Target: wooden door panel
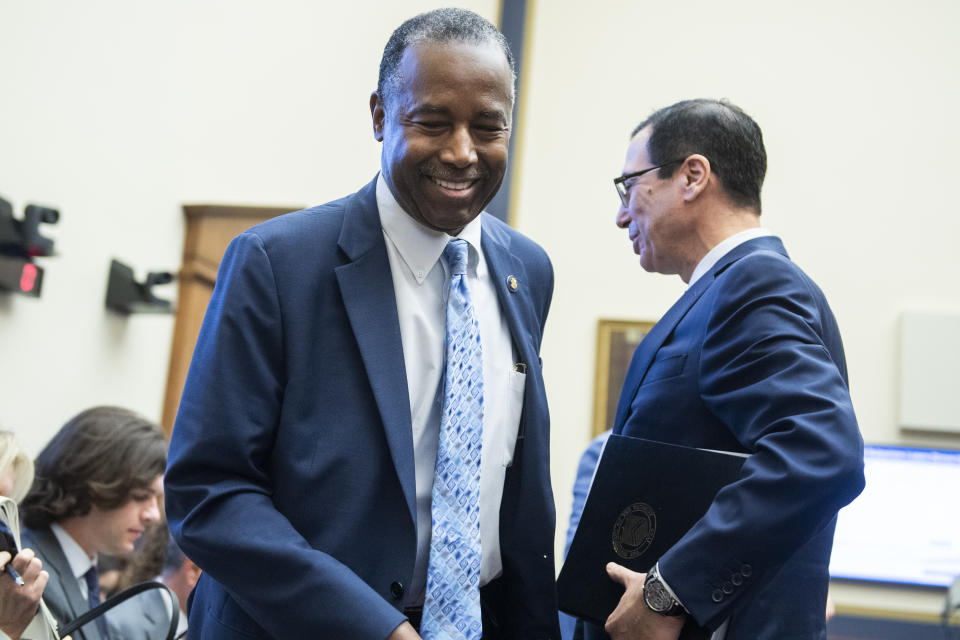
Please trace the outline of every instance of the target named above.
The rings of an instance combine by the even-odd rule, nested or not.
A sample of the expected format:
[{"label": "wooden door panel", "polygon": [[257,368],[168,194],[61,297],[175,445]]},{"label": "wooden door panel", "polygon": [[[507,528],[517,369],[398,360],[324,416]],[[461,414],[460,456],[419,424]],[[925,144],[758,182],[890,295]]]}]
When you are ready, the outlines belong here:
[{"label": "wooden door panel", "polygon": [[178,282],[178,298],[167,383],[161,423],[168,437],[172,430],[194,348],[216,280],[218,267],[226,248],[233,237],[255,224],[284,213],[296,210],[301,207],[257,207],[222,205],[184,205],[183,210],[186,220],[184,251]]}]

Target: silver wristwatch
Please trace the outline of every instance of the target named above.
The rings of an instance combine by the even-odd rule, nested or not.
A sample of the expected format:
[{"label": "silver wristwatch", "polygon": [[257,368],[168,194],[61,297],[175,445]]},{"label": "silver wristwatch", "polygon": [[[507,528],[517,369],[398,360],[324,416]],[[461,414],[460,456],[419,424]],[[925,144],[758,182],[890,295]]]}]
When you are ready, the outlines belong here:
[{"label": "silver wristwatch", "polygon": [[661,579],[658,569],[655,565],[646,575],[643,591],[643,598],[648,608],[661,615],[668,616],[678,616],[683,614],[685,610]]}]

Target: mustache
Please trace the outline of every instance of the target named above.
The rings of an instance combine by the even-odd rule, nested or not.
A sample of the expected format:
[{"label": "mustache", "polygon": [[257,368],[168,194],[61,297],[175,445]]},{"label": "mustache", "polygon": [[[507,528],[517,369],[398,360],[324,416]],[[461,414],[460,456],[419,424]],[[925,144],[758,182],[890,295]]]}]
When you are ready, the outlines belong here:
[{"label": "mustache", "polygon": [[485,169],[479,166],[469,168],[461,171],[453,170],[449,167],[441,164],[428,163],[421,166],[419,170],[420,174],[432,178],[453,182],[480,180],[485,179],[489,177],[489,172]]}]

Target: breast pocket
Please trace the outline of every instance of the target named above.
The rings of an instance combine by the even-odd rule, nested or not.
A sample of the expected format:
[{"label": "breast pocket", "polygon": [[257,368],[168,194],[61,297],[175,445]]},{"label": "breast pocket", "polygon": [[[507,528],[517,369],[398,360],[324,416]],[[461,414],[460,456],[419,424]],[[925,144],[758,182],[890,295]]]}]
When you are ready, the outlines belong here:
[{"label": "breast pocket", "polygon": [[644,384],[666,379],[680,375],[684,369],[685,362],[687,358],[687,354],[678,354],[667,357],[657,359],[651,364],[643,381]]}]

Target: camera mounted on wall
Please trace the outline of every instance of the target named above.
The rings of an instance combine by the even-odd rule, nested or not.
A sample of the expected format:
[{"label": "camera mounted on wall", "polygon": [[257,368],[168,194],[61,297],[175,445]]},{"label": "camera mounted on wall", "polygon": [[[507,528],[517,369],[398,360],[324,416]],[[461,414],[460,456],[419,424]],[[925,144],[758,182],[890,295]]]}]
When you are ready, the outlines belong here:
[{"label": "camera mounted on wall", "polygon": [[174,313],[173,304],[168,300],[158,298],[152,291],[153,286],[168,284],[174,281],[174,274],[170,272],[149,272],[143,282],[138,282],[135,278],[133,268],[113,258],[110,265],[105,305],[110,310],[122,315],[128,315],[132,313]]},{"label": "camera mounted on wall", "polygon": [[43,268],[36,265],[34,259],[38,257],[49,257],[54,255],[54,241],[42,235],[40,225],[57,223],[60,215],[58,210],[33,204],[27,205],[22,219],[15,219],[12,205],[6,200],[0,197],[0,292],[15,292],[34,297],[39,297],[44,273]]}]

